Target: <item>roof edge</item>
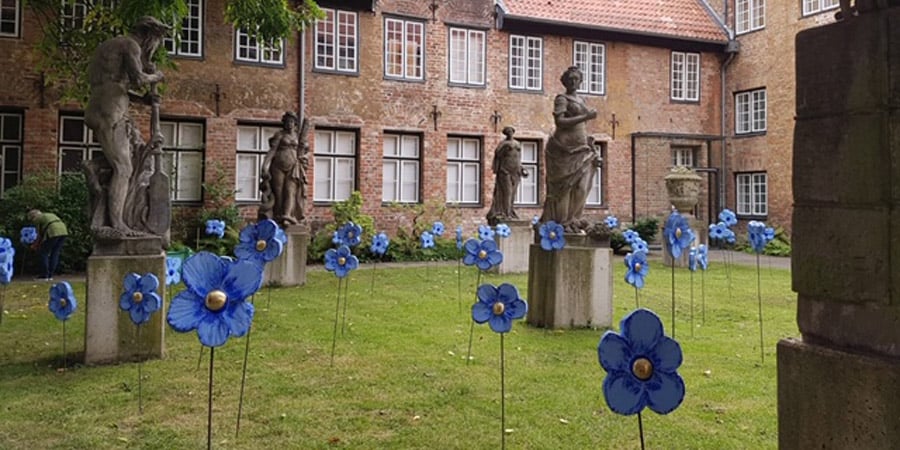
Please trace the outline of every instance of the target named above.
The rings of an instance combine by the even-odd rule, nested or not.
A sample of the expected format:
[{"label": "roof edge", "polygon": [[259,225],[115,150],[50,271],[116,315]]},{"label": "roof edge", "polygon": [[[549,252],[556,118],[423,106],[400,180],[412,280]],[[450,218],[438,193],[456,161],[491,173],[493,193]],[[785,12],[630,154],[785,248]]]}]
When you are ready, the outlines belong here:
[{"label": "roof edge", "polygon": [[734,38],[734,34],[732,30],[728,28],[727,24],[725,22],[726,18],[720,17],[717,11],[711,6],[707,0],[697,0],[703,8],[707,13],[726,35],[729,41]]}]

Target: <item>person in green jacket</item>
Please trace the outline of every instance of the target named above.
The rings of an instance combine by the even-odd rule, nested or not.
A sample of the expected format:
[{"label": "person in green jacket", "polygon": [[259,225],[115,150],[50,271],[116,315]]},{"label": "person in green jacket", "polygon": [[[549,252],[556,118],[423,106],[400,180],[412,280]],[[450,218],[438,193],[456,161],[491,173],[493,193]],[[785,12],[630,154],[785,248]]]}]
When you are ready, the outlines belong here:
[{"label": "person in green jacket", "polygon": [[28,218],[35,226],[38,232],[38,237],[40,244],[39,250],[43,269],[43,273],[40,279],[46,281],[50,281],[59,263],[59,256],[68,233],[65,223],[56,215],[52,213],[44,213],[37,209],[33,209],[28,212]]}]

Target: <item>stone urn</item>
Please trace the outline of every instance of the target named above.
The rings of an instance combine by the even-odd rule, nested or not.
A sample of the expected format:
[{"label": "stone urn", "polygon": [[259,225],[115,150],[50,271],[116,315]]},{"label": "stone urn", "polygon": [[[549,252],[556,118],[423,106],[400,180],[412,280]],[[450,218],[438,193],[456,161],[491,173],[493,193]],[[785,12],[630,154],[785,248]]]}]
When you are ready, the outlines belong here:
[{"label": "stone urn", "polygon": [[693,169],[685,166],[675,166],[664,178],[670,203],[680,212],[689,214],[698,203],[702,177],[696,173]]}]

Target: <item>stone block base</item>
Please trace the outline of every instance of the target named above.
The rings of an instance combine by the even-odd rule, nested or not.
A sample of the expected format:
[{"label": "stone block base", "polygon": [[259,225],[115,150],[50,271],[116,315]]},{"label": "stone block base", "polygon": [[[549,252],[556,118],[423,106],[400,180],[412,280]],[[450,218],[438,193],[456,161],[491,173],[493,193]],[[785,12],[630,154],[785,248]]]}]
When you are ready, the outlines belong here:
[{"label": "stone block base", "polygon": [[165,351],[164,336],[166,309],[165,301],[162,308],[152,315],[150,321],[141,326],[139,342],[137,328],[129,318],[129,314],[119,308],[119,298],[122,293],[125,275],[133,272],[142,276],[147,273],[154,273],[161,282],[157,293],[165,300],[165,262],[166,258],[165,253],[158,251],[155,255],[133,256],[92,256],[88,258],[87,269],[87,278],[85,350],[85,364],[104,364],[164,357]]},{"label": "stone block base", "polygon": [[306,272],[307,250],[310,236],[308,231],[289,228],[285,230],[287,241],[282,254],[278,258],[266,265],[264,273],[264,285],[292,286],[303,285],[306,281]]},{"label": "stone block base", "polygon": [[496,269],[500,274],[513,273],[522,273],[528,271],[529,257],[529,247],[533,240],[533,236],[534,232],[529,221],[518,221],[514,222],[506,222],[511,231],[510,236],[506,238],[495,236],[499,249],[503,255],[503,261]]},{"label": "stone block base", "polygon": [[779,448],[783,450],[802,449],[882,449],[896,448],[900,440],[900,380],[900,359],[876,357],[844,351],[791,339],[780,340],[777,347],[778,386]]},{"label": "stone block base", "polygon": [[612,320],[612,307],[613,279],[611,263],[612,253],[607,241],[606,245],[592,246],[580,246],[568,245],[559,251],[545,251],[537,244],[531,244],[529,256],[528,299],[529,309],[527,315],[527,323],[534,326],[552,328],[587,327],[610,327]]}]

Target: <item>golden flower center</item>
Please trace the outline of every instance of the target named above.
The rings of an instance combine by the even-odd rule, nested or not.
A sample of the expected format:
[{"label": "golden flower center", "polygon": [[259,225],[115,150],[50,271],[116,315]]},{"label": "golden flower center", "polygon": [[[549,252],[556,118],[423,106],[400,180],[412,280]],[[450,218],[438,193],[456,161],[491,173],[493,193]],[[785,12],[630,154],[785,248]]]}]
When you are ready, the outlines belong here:
[{"label": "golden flower center", "polygon": [[653,373],[653,366],[651,362],[646,358],[638,358],[633,362],[632,369],[633,374],[639,379],[643,381],[650,379]]},{"label": "golden flower center", "polygon": [[345,265],[346,263],[346,258],[344,257],[339,257],[337,261],[339,265]]},{"label": "golden flower center", "polygon": [[634,269],[637,273],[638,272],[641,270],[642,266],[642,264],[638,262],[634,264]]},{"label": "golden flower center", "polygon": [[487,251],[482,249],[482,250],[479,251],[478,255],[479,259],[485,259],[487,256]]},{"label": "golden flower center", "polygon": [[141,292],[134,292],[132,296],[132,299],[134,303],[138,303],[142,302],[143,298],[143,296]]},{"label": "golden flower center", "polygon": [[354,237],[354,232],[350,231],[347,234],[348,238],[353,239]]},{"label": "golden flower center", "polygon": [[66,299],[60,299],[59,303],[60,305],[60,307],[65,307],[67,306],[67,302]]},{"label": "golden flower center", "polygon": [[494,315],[501,315],[504,313],[505,309],[505,305],[501,302],[495,302],[492,308]]},{"label": "golden flower center", "polygon": [[266,249],[267,245],[266,241],[264,240],[258,240],[256,243],[256,250],[260,252],[264,251]]},{"label": "golden flower center", "polygon": [[226,294],[220,290],[214,290],[209,292],[205,300],[205,305],[209,310],[214,311],[219,311],[225,306],[227,298]]},{"label": "golden flower center", "polygon": [[551,240],[556,239],[557,235],[556,232],[552,231],[549,233],[549,237]]},{"label": "golden flower center", "polygon": [[676,228],[675,233],[675,237],[680,239],[680,238],[682,235],[682,230],[680,228]]}]

